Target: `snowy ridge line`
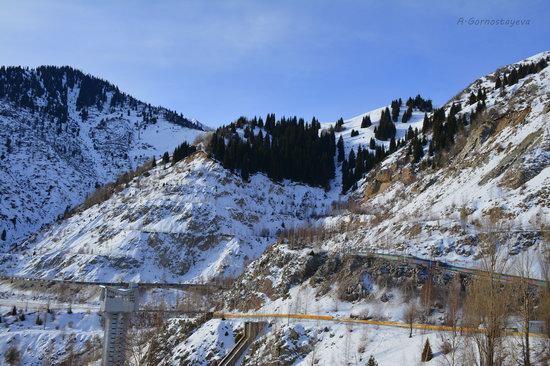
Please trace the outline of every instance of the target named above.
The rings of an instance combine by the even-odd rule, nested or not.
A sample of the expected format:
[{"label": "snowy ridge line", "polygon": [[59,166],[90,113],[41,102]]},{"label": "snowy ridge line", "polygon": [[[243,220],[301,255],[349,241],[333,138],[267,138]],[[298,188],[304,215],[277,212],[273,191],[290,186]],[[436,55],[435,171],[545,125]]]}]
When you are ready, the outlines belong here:
[{"label": "snowy ridge line", "polygon": [[185,283],[167,283],[145,282],[131,283],[133,282],[103,282],[83,281],[60,279],[38,278],[20,276],[0,275],[0,280],[9,281],[15,280],[16,281],[21,281],[43,283],[59,283],[64,284],[87,285],[101,286],[128,287],[131,285],[138,285],[139,287],[160,288],[174,288],[190,290],[200,290],[217,289],[222,290],[226,288],[223,285],[215,284]]},{"label": "snowy ridge line", "polygon": [[[0,242],[4,249],[22,243],[38,232],[53,224],[68,211],[79,207],[100,186],[116,181],[121,175],[139,169],[154,156],[158,157],[185,142],[191,143],[209,129],[196,121],[162,107],[154,107],[117,90],[113,85],[71,68],[60,68],[54,73],[40,67],[28,71],[13,69],[21,76],[11,84],[6,84],[26,97],[27,103],[20,103],[5,95],[0,95],[0,141],[14,141],[10,147],[0,147],[0,154],[5,159],[0,167],[0,190],[2,197],[0,204],[0,231],[6,230],[5,238]],[[101,102],[84,106],[79,103],[81,88],[83,79],[97,81],[97,90],[93,92],[86,87],[83,94],[96,93]],[[74,75],[74,85],[60,83],[64,73]],[[110,106],[115,94],[123,98],[118,102]],[[52,85],[44,90],[44,77]],[[47,106],[64,111],[49,112]]]},{"label": "snowy ridge line", "polygon": [[[446,271],[477,276],[488,276],[490,272],[479,269],[455,266],[442,261],[424,259],[412,256],[393,254],[388,254],[376,252],[358,252],[349,251],[346,254],[368,257],[376,257],[389,260],[398,261],[402,261],[408,264],[413,264],[423,266],[434,269],[441,269]],[[515,280],[526,280],[531,285],[543,287],[547,286],[547,281],[534,278],[521,278],[520,276],[503,273],[494,273],[498,281],[507,283],[511,283]]]},{"label": "snowy ridge line", "polygon": [[[448,331],[464,333],[481,333],[486,330],[482,328],[456,327],[443,325],[439,325],[416,323],[408,323],[389,321],[383,321],[368,319],[360,319],[348,317],[341,317],[328,315],[285,313],[276,314],[260,313],[232,313],[214,312],[212,317],[223,319],[244,319],[250,322],[260,322],[289,319],[316,321],[325,321],[341,323],[348,323],[402,328],[409,329],[412,327],[414,329],[438,331]],[[505,333],[512,336],[520,336],[525,334],[524,332],[512,331],[510,330]],[[538,338],[547,338],[546,334],[542,333],[529,333],[530,336]]]}]

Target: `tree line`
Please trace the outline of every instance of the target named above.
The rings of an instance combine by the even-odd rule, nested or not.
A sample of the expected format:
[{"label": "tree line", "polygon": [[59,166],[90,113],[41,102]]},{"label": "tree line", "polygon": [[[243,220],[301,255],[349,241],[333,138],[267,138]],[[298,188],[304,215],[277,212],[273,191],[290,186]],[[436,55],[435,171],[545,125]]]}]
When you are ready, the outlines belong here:
[{"label": "tree line", "polygon": [[[408,147],[407,153],[413,163],[419,162],[424,155],[424,148],[428,143],[425,137],[420,138],[418,129],[414,129],[410,126],[404,138],[400,139],[396,139],[396,129],[395,122],[399,120],[400,109],[403,104],[401,98],[392,100],[389,108],[387,107],[382,111],[378,126],[374,128],[375,138],[384,141],[390,141],[388,150],[383,145],[378,146],[374,138],[370,139],[368,147],[359,146],[357,150],[352,149],[346,158],[344,151],[344,142],[341,136],[337,144],[337,161],[342,164],[341,168],[342,174],[342,190],[344,194],[351,188],[355,186],[357,182],[377,164],[383,160],[389,155],[406,145],[409,140],[411,142]],[[407,108],[402,117],[402,122],[405,123],[409,121],[412,115],[413,110],[425,111],[425,125],[428,117],[426,113],[433,110],[431,99],[425,99],[418,95],[414,98],[409,97],[406,102]],[[370,115],[366,115],[362,117],[361,128],[369,128],[372,124]],[[337,123],[338,131],[343,130],[343,121],[341,118]],[[359,132],[355,130],[351,130],[351,137],[358,136]]]},{"label": "tree line", "polygon": [[226,168],[239,173],[246,181],[251,173],[262,172],[272,179],[279,181],[283,179],[287,179],[315,186],[329,188],[329,181],[335,177],[335,164],[334,159],[336,151],[335,132],[332,128],[321,131],[321,124],[314,118],[308,124],[301,118],[293,117],[276,119],[275,114],[269,114],[264,121],[261,117],[249,119],[242,117],[229,125],[217,129],[213,134],[208,148],[212,156]]},{"label": "tree line", "polygon": [[526,63],[522,64],[517,67],[512,67],[512,69],[509,73],[505,72],[501,75],[497,75],[496,77],[494,89],[499,89],[506,86],[510,86],[515,84],[521,79],[528,75],[537,73],[548,66],[548,61],[550,61],[550,57],[547,57],[535,62]]},{"label": "tree line", "polygon": [[[354,149],[350,150],[347,159],[344,154],[344,140],[340,137],[337,144],[338,158],[338,162],[342,162],[341,170],[342,172],[342,190],[344,194],[351,188],[366,174],[380,162],[388,156],[404,146],[408,146],[406,154],[411,157],[411,163],[418,163],[424,155],[424,148],[428,143],[425,137],[420,135],[419,130],[410,126],[404,138],[398,139],[391,137],[388,150],[384,145],[376,145],[376,140],[372,137],[367,148],[359,146],[356,153]],[[410,141],[410,144],[406,144]]]},{"label": "tree line", "polygon": [[[61,67],[53,66],[41,66],[35,69],[20,66],[10,67],[1,66],[0,71],[0,98],[8,101],[18,107],[39,115],[46,119],[54,120],[58,127],[58,132],[62,131],[60,126],[68,121],[68,91],[75,88],[79,89],[76,101],[76,110],[80,113],[82,120],[86,120],[88,116],[88,109],[92,107],[102,110],[108,100],[108,95],[111,96],[108,107],[112,110],[118,107],[126,107],[136,110],[140,102],[134,98],[120,91],[118,87],[105,80],[84,73],[79,70],[66,66]],[[165,110],[165,118],[169,121],[189,128],[202,129],[198,123],[192,121],[173,111]],[[158,114],[161,108],[143,104],[148,109],[149,115],[144,111],[144,121],[152,123],[157,120],[151,113]]]}]

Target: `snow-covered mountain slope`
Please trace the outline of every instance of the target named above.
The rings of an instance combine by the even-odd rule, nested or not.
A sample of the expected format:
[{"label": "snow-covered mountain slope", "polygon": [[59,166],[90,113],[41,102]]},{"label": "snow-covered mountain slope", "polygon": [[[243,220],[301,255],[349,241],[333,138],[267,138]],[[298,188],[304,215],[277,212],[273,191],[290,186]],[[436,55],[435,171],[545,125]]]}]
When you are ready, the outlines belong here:
[{"label": "snow-covered mountain slope", "polygon": [[161,107],[153,107],[121,92],[113,85],[70,68],[41,67],[36,69],[10,68],[1,67],[0,72],[0,233],[5,231],[0,242],[6,248],[20,241],[63,214],[66,209],[81,203],[97,186],[114,180],[124,172],[134,169],[152,157],[172,150],[184,141],[192,141],[206,129],[203,125]]},{"label": "snow-covered mountain slope", "polygon": [[[284,236],[258,259],[250,264],[225,295],[224,311],[285,314],[331,315],[344,318],[406,321],[411,304],[428,309],[417,321],[432,324],[444,324],[453,277],[442,268],[432,271],[405,263],[366,258],[357,253],[375,249],[442,260],[475,267],[485,244],[495,244],[504,254],[511,273],[521,252],[532,258],[531,276],[537,276],[539,258],[550,255],[550,240],[547,231],[550,214],[550,66],[520,78],[517,83],[495,89],[495,77],[528,62],[535,62],[550,56],[550,51],[501,69],[474,82],[443,107],[448,114],[453,104],[460,103],[462,108],[457,117],[468,115],[467,123],[455,136],[454,144],[430,157],[428,147],[435,134],[432,128],[425,133],[424,158],[413,164],[406,145],[392,154],[360,181],[357,189],[347,196],[356,201],[316,220],[312,225],[293,236]],[[381,365],[419,364],[420,349],[426,338],[439,347],[452,336],[444,332],[418,331],[410,339],[406,331],[347,323],[332,323],[316,320],[307,322],[283,317],[270,319],[270,327],[248,349],[242,364],[253,365],[271,362],[299,365],[333,365],[366,362],[371,353]],[[457,346],[451,355],[439,351],[428,364],[451,364],[450,356],[472,365],[479,362],[471,348]],[[369,140],[372,132],[364,128],[356,138],[350,138],[351,130],[360,127],[361,116],[344,122],[344,135],[348,150]],[[228,352],[216,348],[214,341],[223,337],[215,330],[201,346],[210,348],[212,360]],[[480,101],[470,103],[470,95],[483,87],[487,96],[484,109],[477,109]],[[511,354],[518,350],[510,338],[506,344]],[[203,334],[213,325],[203,325],[193,334]],[[482,111],[469,120],[474,110]],[[461,299],[466,294],[457,286]],[[502,364],[514,364],[510,358]],[[536,345],[533,354],[542,350]]]},{"label": "snow-covered mountain slope", "polygon": [[[416,164],[411,164],[406,145],[393,153],[361,180],[356,191],[342,197],[340,184],[332,184],[329,192],[289,182],[275,183],[260,174],[254,175],[248,184],[200,152],[173,167],[158,167],[140,178],[136,178],[123,190],[104,203],[94,206],[39,234],[5,257],[2,267],[5,272],[27,275],[105,280],[121,278],[139,281],[199,281],[223,275],[236,276],[247,262],[259,256],[275,239],[278,229],[303,225],[314,226],[313,232],[323,231],[322,239],[316,245],[333,251],[343,249],[359,250],[387,248],[416,255],[472,265],[479,253],[480,233],[487,225],[512,226],[532,230],[507,233],[508,250],[515,254],[524,247],[534,249],[541,240],[536,228],[548,214],[549,88],[550,72],[548,67],[540,72],[528,75],[514,85],[494,91],[494,75],[489,75],[472,84],[444,107],[448,111],[452,103],[462,103],[460,114],[468,114],[478,106],[467,103],[470,93],[484,86],[487,94],[486,109],[466,126],[453,147],[438,154],[439,164],[430,163],[426,144],[424,160]],[[360,129],[362,115],[344,122],[342,134],[346,151],[360,146],[367,147],[380,118],[381,108],[369,113],[373,126]],[[409,128],[421,130],[424,113],[415,110],[409,123],[396,123],[397,139],[402,138]],[[329,210],[332,201],[354,199],[356,203],[345,209]],[[351,130],[359,130],[359,136],[351,137]],[[433,132],[427,131],[424,137],[429,141]],[[549,56],[543,53],[533,60]],[[390,143],[377,140],[378,145]]]},{"label": "snow-covered mountain slope", "polygon": [[[443,107],[448,113],[452,104],[461,103],[462,109],[456,116],[471,116],[480,102],[470,104],[469,96],[483,88],[487,96],[485,109],[458,133],[454,145],[432,157],[428,154],[428,146],[433,137],[431,129],[425,134],[424,159],[413,165],[405,147],[392,154],[360,181],[359,188],[349,195],[359,203],[360,210],[319,220],[318,226],[327,228],[334,234],[331,239],[319,244],[334,250],[345,248],[355,250],[388,249],[423,257],[460,262],[465,265],[473,265],[479,254],[479,244],[482,238],[481,231],[508,231],[497,235],[503,250],[515,255],[522,250],[540,251],[542,225],[549,225],[550,215],[550,77],[550,67],[521,78],[517,84],[495,89],[496,75],[509,74],[514,67],[548,58],[550,53],[545,52],[515,64],[507,66],[474,82]],[[362,116],[346,121],[343,133],[348,150],[370,139],[374,125],[368,129],[359,129],[359,136],[352,138],[348,136],[352,129],[358,129]],[[420,114],[414,112],[412,122],[420,131],[422,126]],[[339,229],[343,220],[350,229]],[[399,134],[401,124],[397,124]]]},{"label": "snow-covered mountain slope", "polygon": [[[261,174],[252,175],[247,183],[201,151],[171,166],[160,165],[120,187],[110,199],[82,211],[30,239],[1,257],[0,272],[21,275],[108,281],[205,281],[221,276],[239,276],[224,297],[224,310],[256,310],[266,313],[308,313],[405,321],[406,306],[416,300],[414,291],[422,289],[428,278],[427,270],[409,264],[381,262],[353,254],[369,250],[382,250],[475,266],[484,243],[493,242],[511,258],[522,251],[535,257],[545,253],[548,243],[539,230],[550,215],[550,67],[527,75],[514,84],[495,89],[495,77],[517,66],[549,57],[550,53],[544,53],[479,79],[442,107],[449,114],[452,104],[462,104],[457,116],[468,116],[450,146],[430,156],[428,146],[437,133],[432,129],[426,129],[423,159],[412,164],[407,145],[398,149],[360,180],[356,189],[342,197],[337,183],[328,191],[290,182],[275,183]],[[342,324],[308,324],[287,320],[270,327],[250,349],[244,363],[254,365],[278,357],[293,364],[334,364],[333,353],[352,348],[361,363],[372,353],[383,364],[407,364],[419,361],[409,354],[425,340],[416,336],[405,345],[408,335],[401,330],[370,329],[373,334],[362,334]],[[161,338],[168,341],[168,345],[150,364],[173,364],[185,359],[192,363],[222,358],[234,343],[239,326],[227,320],[212,320],[182,336],[183,326],[176,319]],[[360,128],[362,115],[344,122],[342,134],[346,150],[368,145],[383,109],[370,112],[372,127]],[[415,111],[410,122],[396,124],[398,139],[411,127],[421,130],[424,113]],[[432,311],[422,321],[444,323],[444,303],[426,304]],[[443,270],[430,278],[441,296],[448,288],[450,278]],[[483,86],[486,96],[484,109],[478,108],[480,101],[470,102],[472,92],[478,93]],[[277,239],[278,230],[304,226],[301,230],[288,231]],[[438,355],[430,364],[438,364],[445,355]],[[351,130],[358,130],[360,135],[351,137]],[[332,201],[342,200],[330,210]],[[387,146],[390,142],[376,141]]]},{"label": "snow-covered mountain slope", "polygon": [[103,281],[119,280],[148,281],[203,281],[223,275],[232,276],[238,275],[248,262],[260,256],[268,245],[274,242],[276,234],[281,229],[304,225],[312,215],[324,214],[334,197],[321,189],[288,182],[277,184],[260,174],[253,175],[248,182],[224,169],[202,152],[198,152],[172,166],[159,166],[129,183],[127,187],[106,201],[81,212],[26,242],[16,251],[4,256],[2,272],[32,276],[59,277]]},{"label": "snow-covered mountain slope", "polygon": [[[395,295],[395,301],[389,301],[387,292],[400,281],[425,277],[426,273],[412,271],[403,267],[378,266],[360,258],[354,260],[354,254],[371,250],[382,250],[446,261],[459,261],[462,265],[475,266],[484,244],[491,240],[510,257],[510,269],[513,273],[514,254],[524,252],[536,259],[549,248],[548,236],[541,235],[541,225],[550,218],[548,195],[550,163],[547,159],[550,148],[550,66],[520,79],[517,84],[494,90],[494,75],[489,75],[472,84],[444,107],[449,110],[452,103],[461,103],[463,107],[459,114],[468,114],[477,107],[476,103],[469,105],[469,95],[483,85],[487,90],[486,109],[475,117],[457,136],[455,144],[441,155],[438,162],[428,163],[428,159],[437,159],[437,155],[430,157],[426,148],[424,160],[412,165],[406,153],[406,146],[391,155],[361,181],[357,190],[349,195],[356,203],[339,207],[324,217],[317,218],[306,230],[282,238],[256,261],[239,277],[225,298],[226,310],[260,309],[265,312],[289,312],[286,306],[292,306],[298,288],[314,293],[302,294],[300,303],[308,302],[310,311],[317,312],[314,302],[325,301],[319,307],[321,311],[327,311],[330,299],[354,303],[363,298],[380,300],[385,293],[384,306],[394,305],[396,309],[389,309],[383,318],[400,319],[402,313],[400,296]],[[344,132],[356,127],[361,117],[344,122]],[[536,276],[538,263],[533,259],[532,275]],[[537,60],[550,55],[545,53],[530,60]],[[425,136],[428,141],[434,136],[429,130]],[[382,277],[381,285],[376,283],[376,276]],[[343,258],[342,253],[352,254],[350,258]],[[498,231],[486,236],[485,231]]]},{"label": "snow-covered mountain slope", "polygon": [[[318,365],[323,366],[366,365],[371,355],[381,366],[412,365],[420,364],[420,352],[425,341],[428,337],[433,347],[440,344],[441,340],[436,332],[424,331],[415,333],[414,337],[409,339],[408,329],[399,329],[319,321],[297,321],[282,319],[272,319],[264,331],[245,353],[241,361],[240,365],[255,366],[272,364],[287,365]],[[193,332],[186,331],[189,321],[183,319],[171,319],[165,330],[157,336],[155,345],[160,343],[163,347],[155,347],[153,352],[148,352],[148,356],[142,364],[147,366],[188,365],[211,365],[223,358],[234,346],[235,328],[243,328],[244,321],[237,320],[229,321],[214,319],[209,321]],[[440,353],[436,359],[422,364],[429,366],[441,364],[446,357]],[[178,337],[185,339],[177,343]]]},{"label": "snow-covered mountain slope", "polygon": [[[371,138],[375,139],[376,145],[383,146],[388,149],[390,144],[389,140],[384,141],[376,139],[374,129],[378,128],[382,112],[390,106],[388,105],[351,118],[344,121],[344,130],[336,134],[338,139],[341,135],[345,143],[346,157],[353,148],[356,152],[359,147],[368,149]],[[395,124],[396,130],[395,139],[403,139],[407,133],[409,128],[421,130],[425,113],[415,109],[409,121],[405,123],[402,122],[402,117],[407,108],[405,105],[400,108],[399,119]],[[364,116],[369,116],[372,122],[371,127],[361,128],[361,123]],[[333,122],[321,124],[325,129],[335,125]],[[353,137],[351,135],[352,131],[357,131],[359,134]]]}]

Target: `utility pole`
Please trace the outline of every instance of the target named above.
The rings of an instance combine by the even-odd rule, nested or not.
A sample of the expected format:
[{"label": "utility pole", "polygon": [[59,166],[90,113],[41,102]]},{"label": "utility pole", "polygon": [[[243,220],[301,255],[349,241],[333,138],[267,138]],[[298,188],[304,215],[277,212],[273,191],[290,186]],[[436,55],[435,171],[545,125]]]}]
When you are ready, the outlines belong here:
[{"label": "utility pole", "polygon": [[101,311],[105,321],[105,326],[103,344],[102,366],[107,366],[124,365],[125,361],[126,345],[126,334],[130,318],[134,312],[138,310],[138,288],[136,284],[129,283],[128,288],[120,288],[108,286],[102,286],[101,301]]}]

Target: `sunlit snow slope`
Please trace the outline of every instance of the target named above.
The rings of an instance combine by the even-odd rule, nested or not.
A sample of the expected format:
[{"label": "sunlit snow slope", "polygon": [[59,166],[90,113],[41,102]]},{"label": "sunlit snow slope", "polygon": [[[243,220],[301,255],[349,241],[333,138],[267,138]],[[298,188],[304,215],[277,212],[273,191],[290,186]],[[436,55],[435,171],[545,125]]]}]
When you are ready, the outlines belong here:
[{"label": "sunlit snow slope", "polygon": [[311,215],[324,213],[332,199],[324,190],[286,182],[278,185],[261,174],[253,175],[248,183],[226,170],[200,151],[172,166],[159,166],[144,176],[134,179],[128,187],[105,202],[81,212],[24,244],[23,249],[5,256],[1,271],[21,275],[72,278],[102,281],[120,280],[149,281],[202,281],[222,275],[231,276],[239,274],[247,262],[256,258],[273,242],[278,230],[304,224]]}]

